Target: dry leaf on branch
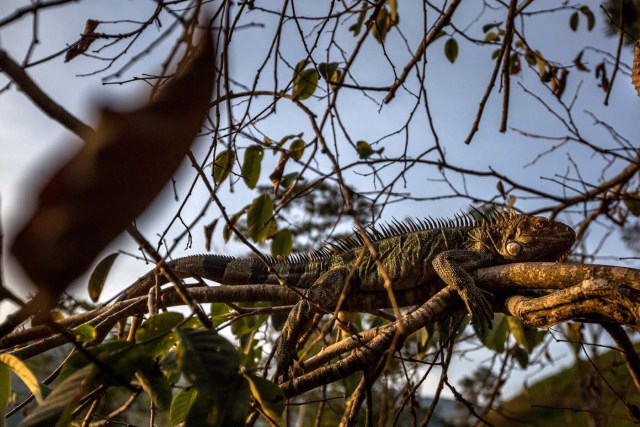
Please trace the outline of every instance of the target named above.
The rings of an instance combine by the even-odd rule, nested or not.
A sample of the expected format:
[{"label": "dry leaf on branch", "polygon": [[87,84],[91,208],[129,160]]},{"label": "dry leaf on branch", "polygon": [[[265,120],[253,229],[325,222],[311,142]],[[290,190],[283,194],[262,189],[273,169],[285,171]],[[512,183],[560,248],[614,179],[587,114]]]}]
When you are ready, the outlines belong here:
[{"label": "dry leaf on branch", "polygon": [[16,239],[11,250],[40,290],[39,296],[52,306],[69,283],[86,270],[101,250],[122,231],[145,209],[161,190],[183,160],[188,149],[200,130],[208,111],[214,82],[215,58],[211,36],[204,36],[190,61],[176,77],[164,86],[156,98],[140,109],[125,113],[120,113],[105,109],[94,135],[88,136],[79,152],[57,171],[41,192],[36,211]]}]

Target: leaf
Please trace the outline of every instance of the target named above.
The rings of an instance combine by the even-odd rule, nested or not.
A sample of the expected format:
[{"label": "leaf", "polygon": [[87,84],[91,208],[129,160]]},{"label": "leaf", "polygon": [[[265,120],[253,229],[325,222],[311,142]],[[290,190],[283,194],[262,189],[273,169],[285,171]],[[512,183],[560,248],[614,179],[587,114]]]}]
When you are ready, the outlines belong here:
[{"label": "leaf", "polygon": [[570,18],[570,27],[573,31],[577,31],[577,29],[579,22],[579,15],[577,11],[573,13],[572,14]]},{"label": "leaf", "polygon": [[213,233],[218,222],[220,218],[215,218],[212,222],[204,226],[205,246],[206,252],[210,251],[211,245],[211,240],[213,236]]},{"label": "leaf", "polygon": [[387,0],[387,4],[389,5],[389,10],[390,22],[394,25],[398,23],[399,22],[398,9],[398,0]]},{"label": "leaf", "polygon": [[447,59],[452,63],[454,63],[458,55],[458,45],[457,41],[453,38],[449,38],[445,44],[444,48],[444,52]]},{"label": "leaf", "polygon": [[95,371],[92,365],[88,365],[77,371],[56,386],[40,405],[33,410],[30,415],[25,418],[20,425],[22,427],[35,427],[64,426],[69,425],[71,419],[72,413],[81,397],[85,392],[89,391],[92,386]]},{"label": "leaf", "polygon": [[326,80],[326,81],[330,81],[335,72],[338,68],[339,63],[335,62],[333,62],[328,64],[326,63],[322,63],[318,64],[318,70],[320,74],[320,76]]},{"label": "leaf", "polygon": [[195,388],[181,390],[176,394],[171,405],[170,412],[170,420],[171,426],[177,426],[185,422],[192,406],[197,396],[198,392]]},{"label": "leaf", "polygon": [[172,329],[180,324],[184,318],[183,314],[176,312],[165,312],[149,317],[136,332],[136,342],[139,343],[151,340],[161,336],[172,330]]},{"label": "leaf", "polygon": [[282,137],[274,147],[273,153],[274,155],[278,154],[279,149],[283,147],[286,142],[294,138],[300,138],[303,136],[303,132],[301,132],[297,134],[290,134],[283,137]]},{"label": "leaf", "polygon": [[291,230],[287,229],[279,231],[273,236],[271,246],[271,252],[272,256],[277,257],[279,256],[284,258],[291,254],[292,248],[293,239]]},{"label": "leaf", "polygon": [[249,236],[256,242],[260,243],[265,241],[270,234],[273,221],[274,211],[274,203],[270,196],[266,194],[262,194],[254,199],[247,211],[247,223]]},{"label": "leaf", "polygon": [[[229,218],[229,222],[231,226],[235,227],[241,217],[247,210],[249,206],[245,206],[244,208]],[[226,244],[229,240],[233,234],[232,230],[227,222],[224,224],[223,231],[223,238]]]},{"label": "leaf", "polygon": [[98,301],[107,277],[114,262],[119,253],[112,253],[101,260],[92,273],[89,280],[88,290],[90,298],[94,302]]},{"label": "leaf", "polygon": [[215,184],[219,185],[228,177],[233,167],[235,160],[235,152],[232,150],[224,150],[217,155],[214,161],[212,168],[213,177]]},{"label": "leaf", "polygon": [[38,402],[42,402],[43,396],[40,384],[35,376],[27,366],[18,358],[10,354],[2,353],[0,355],[0,364],[7,366],[10,370],[16,374],[29,390],[36,398]]},{"label": "leaf", "polygon": [[499,41],[499,36],[494,32],[490,32],[485,35],[484,41],[488,43],[490,42]]},{"label": "leaf", "polygon": [[283,151],[280,156],[280,158],[276,167],[272,173],[270,174],[269,178],[273,185],[274,189],[274,193],[277,193],[280,185],[281,180],[283,176],[284,170],[287,162],[290,157],[288,153]]},{"label": "leaf", "polygon": [[298,175],[300,174],[296,172],[291,172],[293,173],[286,174],[283,176],[279,182],[280,187],[281,187],[286,191],[295,183],[297,178],[300,182],[304,179]]},{"label": "leaf", "polygon": [[276,419],[280,417],[284,411],[285,407],[285,397],[282,389],[272,382],[264,378],[253,375],[245,374],[244,377],[248,382],[252,394],[265,412],[270,418]]},{"label": "leaf", "polygon": [[372,154],[380,154],[384,151],[384,147],[377,150],[374,150],[368,142],[361,140],[356,143],[356,147],[358,154],[361,159],[365,159],[369,158]]},{"label": "leaf", "polygon": [[[504,314],[496,313],[494,316],[492,329],[488,330],[482,335],[478,334],[476,329],[476,333],[481,341],[486,347],[499,353],[504,352],[506,340],[507,340],[509,331],[508,327],[507,318]],[[474,330],[476,325],[474,321]]]},{"label": "leaf", "polygon": [[172,394],[171,385],[156,363],[148,366],[140,366],[141,369],[137,371],[136,376],[145,392],[148,393],[151,398],[153,403],[159,408],[163,410],[167,409],[171,406]]},{"label": "leaf", "polygon": [[587,25],[588,31],[592,31],[595,25],[595,16],[591,10],[588,6],[585,5],[580,7],[580,12],[584,14],[587,19]]},{"label": "leaf", "polygon": [[305,147],[305,145],[304,141],[300,139],[295,139],[291,144],[289,148],[289,156],[299,161],[302,157],[304,153]]},{"label": "leaf", "polygon": [[575,67],[578,71],[585,72],[590,72],[590,69],[586,67],[586,66],[582,61],[582,57],[584,52],[583,48],[576,56],[573,61],[573,63]]},{"label": "leaf", "polygon": [[89,343],[93,341],[97,338],[97,333],[96,329],[92,325],[86,324],[82,324],[73,329],[73,333],[78,341],[85,343]]},{"label": "leaf", "polygon": [[180,329],[176,330],[180,341],[177,362],[186,378],[195,386],[202,389],[217,391],[229,390],[232,378],[236,375],[241,360],[234,346],[221,336],[208,329]]},{"label": "leaf", "polygon": [[215,54],[210,36],[204,36],[196,53],[190,56],[187,67],[183,63],[175,78],[166,84],[154,99],[145,106],[127,113],[118,113],[105,108],[95,133],[85,135],[85,142],[79,151],[53,175],[40,194],[36,210],[14,241],[12,251],[28,275],[39,288],[37,301],[42,312],[54,306],[60,295],[69,284],[89,267],[103,248],[117,236],[152,202],[181,164],[191,144],[198,134],[208,111],[215,78]]},{"label": "leaf", "polygon": [[522,369],[526,369],[528,365],[529,361],[529,353],[520,347],[518,345],[514,350],[513,355],[519,365]]},{"label": "leaf", "polygon": [[10,370],[8,366],[0,363],[0,427],[6,427],[6,409],[9,405],[11,394],[11,383]]},{"label": "leaf", "polygon": [[310,69],[304,70],[299,73],[294,77],[293,91],[293,97],[299,100],[304,100],[312,96],[316,89],[319,79],[318,74],[315,69],[311,68]]},{"label": "leaf", "polygon": [[[125,341],[111,341],[86,349],[89,353],[98,359],[103,361],[108,360],[115,352],[119,358],[123,357],[121,352],[124,348],[132,347],[132,343]],[[64,380],[79,370],[90,364],[89,360],[82,354],[78,352],[74,352],[67,360],[64,364],[58,378],[60,380]],[[133,375],[133,370],[130,374]]]},{"label": "leaf", "polygon": [[371,28],[371,32],[374,37],[380,44],[384,44],[387,33],[389,29],[388,22],[388,18],[389,18],[387,9],[384,7],[382,7],[379,12],[376,20]]},{"label": "leaf", "polygon": [[640,216],[640,194],[624,193],[622,197],[625,204],[630,213],[636,217]]},{"label": "leaf", "polygon": [[486,24],[482,27],[482,29],[483,33],[487,33],[491,29],[499,27],[502,23],[502,20],[501,22]]},{"label": "leaf", "polygon": [[510,58],[509,65],[509,74],[512,75],[518,74],[521,70],[521,65],[520,61],[519,56],[515,51],[511,56]]},{"label": "leaf", "polygon": [[538,331],[536,328],[530,327],[524,324],[518,319],[511,316],[507,316],[507,319],[509,330],[518,344],[520,344],[528,353],[532,352],[536,345],[540,344],[546,333],[545,331]]},{"label": "leaf", "polygon": [[243,163],[241,169],[242,177],[248,188],[253,189],[258,182],[261,170],[261,164],[264,154],[264,149],[258,145],[251,145],[245,149]]},{"label": "leaf", "polygon": [[353,32],[354,37],[359,35],[366,16],[366,8],[363,8],[360,13],[358,17],[358,19],[356,23],[350,26],[348,30]]}]

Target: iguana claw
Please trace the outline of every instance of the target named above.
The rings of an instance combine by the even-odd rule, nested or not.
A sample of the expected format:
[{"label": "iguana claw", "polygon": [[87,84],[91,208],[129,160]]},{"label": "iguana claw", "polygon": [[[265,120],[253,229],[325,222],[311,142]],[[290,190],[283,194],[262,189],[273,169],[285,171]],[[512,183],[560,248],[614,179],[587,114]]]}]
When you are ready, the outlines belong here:
[{"label": "iguana claw", "polygon": [[492,328],[492,321],[494,314],[492,306],[488,300],[493,298],[494,295],[475,286],[473,287],[468,287],[459,291],[461,297],[471,318],[472,322],[479,334],[483,334]]}]

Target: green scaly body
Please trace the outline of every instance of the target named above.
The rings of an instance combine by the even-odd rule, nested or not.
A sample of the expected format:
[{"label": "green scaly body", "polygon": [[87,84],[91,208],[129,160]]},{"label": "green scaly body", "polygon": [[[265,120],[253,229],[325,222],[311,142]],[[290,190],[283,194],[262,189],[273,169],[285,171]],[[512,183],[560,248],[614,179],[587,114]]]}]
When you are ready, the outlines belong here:
[{"label": "green scaly body", "polygon": [[[451,220],[425,220],[396,223],[367,233],[375,249],[373,255],[358,235],[332,243],[327,247],[308,254],[295,255],[285,260],[269,259],[269,265],[256,258],[238,258],[215,255],[198,255],[177,259],[166,264],[180,277],[197,277],[214,281],[224,285],[277,284],[306,289],[304,298],[293,308],[283,328],[278,353],[280,372],[286,376],[295,356],[297,340],[310,326],[311,320],[318,307],[331,312],[344,292],[361,292],[384,291],[384,280],[379,265],[384,269],[393,290],[407,290],[426,286],[441,287],[440,279],[459,293],[469,313],[482,330],[490,326],[493,312],[484,291],[477,287],[468,272],[477,268],[516,262],[557,260],[569,250],[575,239],[575,232],[564,224],[543,218],[524,215],[511,210],[493,211],[491,219],[476,220],[464,213]],[[119,301],[142,295],[156,284],[156,274],[151,272],[139,280],[121,294]],[[158,283],[166,283],[161,276]]]}]

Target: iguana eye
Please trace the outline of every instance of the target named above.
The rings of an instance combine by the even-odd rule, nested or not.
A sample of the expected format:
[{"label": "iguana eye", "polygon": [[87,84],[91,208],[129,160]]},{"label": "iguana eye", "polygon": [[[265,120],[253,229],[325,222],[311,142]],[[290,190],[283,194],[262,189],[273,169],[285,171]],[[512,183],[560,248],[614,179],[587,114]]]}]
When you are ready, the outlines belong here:
[{"label": "iguana eye", "polygon": [[548,226],[548,222],[544,219],[539,219],[541,220],[536,221],[534,225],[537,229],[543,229],[547,227]]},{"label": "iguana eye", "polygon": [[508,254],[512,256],[516,256],[520,255],[522,251],[522,247],[519,243],[513,242],[509,242],[506,246],[506,250]]}]

